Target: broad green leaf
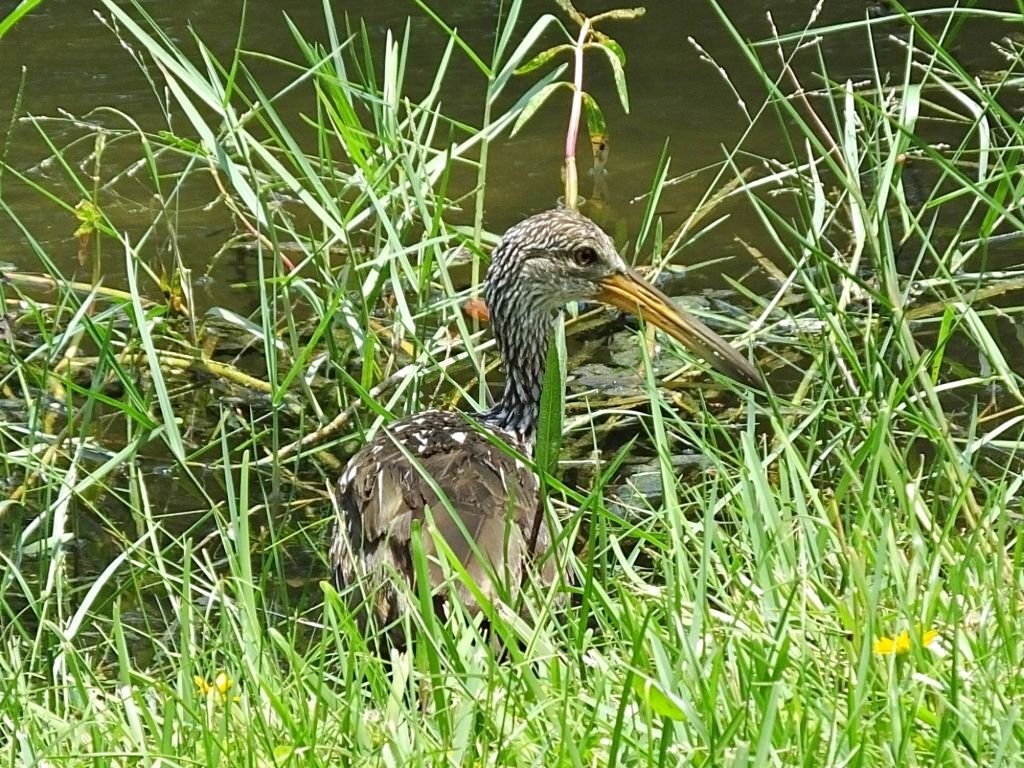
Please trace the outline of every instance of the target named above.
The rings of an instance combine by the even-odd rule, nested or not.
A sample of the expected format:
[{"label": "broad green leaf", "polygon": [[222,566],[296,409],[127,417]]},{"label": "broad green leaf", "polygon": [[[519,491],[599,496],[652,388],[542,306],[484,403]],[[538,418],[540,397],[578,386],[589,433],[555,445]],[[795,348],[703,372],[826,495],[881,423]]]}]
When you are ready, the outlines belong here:
[{"label": "broad green leaf", "polygon": [[589,93],[583,92],[582,97],[583,105],[586,117],[588,132],[591,137],[608,134],[607,124],[603,112],[595,99]]},{"label": "broad green leaf", "polygon": [[625,113],[629,114],[629,101],[624,68],[625,58],[622,48],[612,40],[607,39],[597,46],[607,55],[612,68],[619,98]]},{"label": "broad green leaf", "polygon": [[626,63],[626,56],[623,48],[617,41],[602,34],[601,43],[603,45],[618,58],[620,63],[624,67]]},{"label": "broad green leaf", "polygon": [[521,75],[528,73],[543,66],[560,53],[564,51],[570,53],[573,51],[573,46],[568,44],[561,44],[547,49],[537,54],[527,62],[514,70],[514,74]]},{"label": "broad green leaf", "polygon": [[637,674],[633,680],[633,687],[634,691],[644,705],[657,714],[678,721],[685,719],[685,713],[679,698],[666,690],[656,681],[650,678]]}]

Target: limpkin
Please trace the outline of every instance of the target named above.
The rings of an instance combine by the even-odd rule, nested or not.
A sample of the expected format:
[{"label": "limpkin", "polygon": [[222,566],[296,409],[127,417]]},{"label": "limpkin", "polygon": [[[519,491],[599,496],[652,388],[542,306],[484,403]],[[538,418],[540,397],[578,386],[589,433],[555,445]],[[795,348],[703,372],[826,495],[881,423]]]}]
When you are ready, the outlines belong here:
[{"label": "limpkin", "polygon": [[[594,299],[635,314],[668,333],[721,372],[742,383],[759,387],[761,378],[749,362],[713,331],[683,312],[621,259],[612,241],[591,219],[561,208],[534,215],[507,229],[493,253],[484,292],[491,325],[506,373],[503,396],[489,410],[476,415],[428,409],[386,426],[351,459],[336,485],[337,520],[330,554],[341,589],[352,589],[362,618],[373,615],[379,627],[393,626],[406,609],[415,571],[411,541],[414,521],[420,521],[433,593],[443,601],[449,590],[434,537],[440,536],[487,600],[519,593],[531,563],[538,563],[540,581],[549,585],[556,577],[555,558],[545,556],[553,538],[543,515],[535,529],[540,492],[538,476],[501,443],[532,456],[550,333],[566,302]],[[480,610],[471,590],[456,576],[453,588],[471,613]],[[433,529],[428,535],[428,510]]]}]

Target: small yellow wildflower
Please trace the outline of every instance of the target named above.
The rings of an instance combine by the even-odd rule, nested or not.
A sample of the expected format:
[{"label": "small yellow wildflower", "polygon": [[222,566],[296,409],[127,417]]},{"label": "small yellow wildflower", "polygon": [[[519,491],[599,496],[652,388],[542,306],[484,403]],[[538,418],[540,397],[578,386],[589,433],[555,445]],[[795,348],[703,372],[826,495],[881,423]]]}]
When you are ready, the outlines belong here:
[{"label": "small yellow wildflower", "polygon": [[[911,649],[912,643],[911,636],[907,630],[894,637],[882,637],[875,641],[873,649],[876,654],[883,655],[895,655],[907,653]],[[924,648],[928,648],[938,637],[938,632],[934,630],[928,630],[921,635],[919,639],[920,645]]]},{"label": "small yellow wildflower", "polygon": [[[203,697],[212,698],[222,702],[228,699],[228,691],[233,687],[233,682],[226,672],[222,671],[215,676],[212,682],[208,681],[204,677],[197,675],[193,678],[195,684],[199,692]],[[231,701],[239,701],[239,696],[232,696]]]}]

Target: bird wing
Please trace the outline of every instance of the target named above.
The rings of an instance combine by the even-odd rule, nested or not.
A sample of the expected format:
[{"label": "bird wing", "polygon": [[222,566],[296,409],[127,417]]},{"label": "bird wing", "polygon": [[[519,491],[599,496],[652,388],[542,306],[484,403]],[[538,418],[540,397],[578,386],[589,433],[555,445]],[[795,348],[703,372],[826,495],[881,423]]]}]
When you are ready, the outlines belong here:
[{"label": "bird wing", "polygon": [[[431,587],[443,595],[447,590],[435,540],[442,539],[479,589],[490,600],[519,591],[538,503],[538,482],[535,473],[493,443],[460,413],[429,411],[391,425],[353,457],[337,485],[337,499],[340,518],[332,554],[342,585],[354,584],[360,577],[373,596],[374,611],[380,620],[394,620],[402,607],[402,596],[392,583],[396,572],[413,585],[411,533],[414,520],[424,524],[424,547],[429,563]],[[455,586],[463,603],[472,609],[477,601],[460,579]],[[544,523],[536,541],[538,553],[545,551],[551,539]],[[554,565],[546,563],[542,578],[550,582],[554,577]]]}]

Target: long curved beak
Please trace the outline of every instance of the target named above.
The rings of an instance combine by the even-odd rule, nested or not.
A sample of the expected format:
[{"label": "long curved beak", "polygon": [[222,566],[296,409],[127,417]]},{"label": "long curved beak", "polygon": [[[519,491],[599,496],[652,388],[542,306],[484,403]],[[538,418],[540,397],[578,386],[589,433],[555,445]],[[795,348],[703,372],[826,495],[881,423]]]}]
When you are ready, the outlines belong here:
[{"label": "long curved beak", "polygon": [[756,369],[725,340],[698,320],[680,309],[663,293],[630,268],[627,272],[613,274],[600,281],[601,289],[597,297],[601,301],[638,316],[664,331],[677,340],[693,354],[699,356],[721,373],[745,385],[760,390],[764,390],[763,379]]}]

